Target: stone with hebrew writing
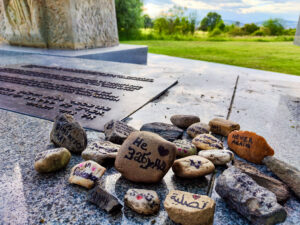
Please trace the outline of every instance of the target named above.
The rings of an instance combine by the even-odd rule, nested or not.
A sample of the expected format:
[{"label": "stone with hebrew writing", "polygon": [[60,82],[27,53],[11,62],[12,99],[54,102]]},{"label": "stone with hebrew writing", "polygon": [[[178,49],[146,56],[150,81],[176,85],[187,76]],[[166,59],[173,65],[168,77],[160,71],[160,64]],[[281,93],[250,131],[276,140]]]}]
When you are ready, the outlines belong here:
[{"label": "stone with hebrew writing", "polygon": [[149,215],[153,214],[158,212],[160,207],[160,200],[156,192],[151,190],[141,189],[129,189],[126,194],[124,198],[124,203],[130,208],[134,211],[140,214]]},{"label": "stone with hebrew writing", "polygon": [[104,210],[109,213],[111,213],[119,210],[123,207],[122,206],[116,197],[111,194],[105,190],[100,187],[100,185],[95,185],[95,187],[90,191],[89,192],[88,197],[88,201],[96,205],[100,208]]},{"label": "stone with hebrew writing", "polygon": [[164,202],[164,207],[167,212],[170,219],[176,223],[184,225],[212,225],[213,223],[215,208],[215,201],[208,196],[202,195],[186,192],[175,190],[171,190],[167,196]]},{"label": "stone with hebrew writing", "polygon": [[197,148],[201,150],[218,149],[222,149],[223,147],[223,143],[217,138],[210,134],[199,134],[201,135],[197,135],[192,141],[192,142]]},{"label": "stone with hebrew writing", "polygon": [[134,182],[151,183],[155,183],[160,181],[168,171],[173,164],[176,156],[176,146],[172,143],[164,139],[158,135],[150,132],[142,131],[138,131],[130,134],[130,136],[125,140],[120,149],[116,158],[115,163],[115,167],[125,178]]},{"label": "stone with hebrew writing", "polygon": [[193,138],[200,134],[205,134],[210,132],[210,128],[209,125],[206,124],[201,122],[197,122],[199,123],[195,123],[188,127],[187,130],[188,135]]},{"label": "stone with hebrew writing", "polygon": [[218,134],[224,136],[228,136],[229,133],[235,130],[240,130],[240,126],[238,123],[228,120],[221,118],[214,118],[209,122],[210,130],[213,133]]},{"label": "stone with hebrew writing", "polygon": [[72,168],[69,180],[70,183],[79,185],[85,187],[89,189],[93,187],[95,184],[102,176],[105,173],[106,169],[97,163],[91,160],[90,160],[83,162],[76,165]]},{"label": "stone with hebrew writing", "polygon": [[177,152],[176,150],[176,155],[179,157],[184,157],[192,155],[196,155],[197,154],[197,150],[195,146],[195,145],[192,144],[191,141],[178,139],[173,142],[176,146]]},{"label": "stone with hebrew writing", "polygon": [[71,157],[71,153],[65,148],[57,148],[53,149],[47,150],[36,155],[34,166],[36,171],[40,173],[44,173],[53,172],[60,170],[66,167],[69,162]]},{"label": "stone with hebrew writing", "polygon": [[170,120],[172,123],[174,125],[180,128],[185,129],[189,127],[191,125],[195,123],[200,122],[200,118],[198,116],[192,115],[173,115],[170,119]]},{"label": "stone with hebrew writing", "polygon": [[107,140],[116,144],[122,144],[127,137],[134,131],[136,131],[137,130],[121,121],[116,120],[112,120],[105,124],[104,129],[106,140]]},{"label": "stone with hebrew writing", "polygon": [[261,164],[264,157],[274,155],[274,151],[269,145],[265,139],[264,137],[260,136],[253,132],[247,131],[232,131],[228,136],[228,144],[229,148],[233,150],[237,155],[249,161],[257,164]]},{"label": "stone with hebrew writing", "polygon": [[203,157],[196,155],[192,156],[190,156],[176,160],[175,161],[172,167],[172,169],[176,176],[177,176],[185,178],[194,178],[203,176],[209,174],[213,172],[215,168],[214,164],[209,160]]},{"label": "stone with hebrew writing", "polygon": [[61,114],[56,117],[54,123],[50,136],[51,141],[56,145],[60,147],[64,147],[68,149],[70,151],[76,153],[80,153],[86,148],[87,144],[87,136],[85,131],[81,126],[71,115],[65,114]]},{"label": "stone with hebrew writing", "polygon": [[95,141],[89,144],[87,148],[83,151],[81,155],[83,159],[88,160],[92,160],[100,164],[112,159],[115,159],[117,155],[120,145],[115,144],[108,141],[100,140],[96,141]]},{"label": "stone with hebrew writing", "polygon": [[211,150],[207,150],[199,151],[198,155],[203,157],[209,160],[215,165],[224,165],[234,159],[234,154],[232,151],[228,150],[213,149]]}]

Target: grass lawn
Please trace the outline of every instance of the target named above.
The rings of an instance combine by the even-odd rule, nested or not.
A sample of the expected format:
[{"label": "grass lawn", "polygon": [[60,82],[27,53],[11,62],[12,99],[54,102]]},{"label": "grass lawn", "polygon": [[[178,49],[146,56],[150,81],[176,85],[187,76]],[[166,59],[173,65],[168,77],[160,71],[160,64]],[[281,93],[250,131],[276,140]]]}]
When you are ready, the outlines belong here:
[{"label": "grass lawn", "polygon": [[245,67],[290,74],[300,75],[300,46],[294,46],[292,41],[278,42],[268,42],[246,41],[190,41],[144,40],[142,41],[123,41],[121,43],[143,45],[148,45],[150,53],[162,54],[172,56],[220,63]]}]

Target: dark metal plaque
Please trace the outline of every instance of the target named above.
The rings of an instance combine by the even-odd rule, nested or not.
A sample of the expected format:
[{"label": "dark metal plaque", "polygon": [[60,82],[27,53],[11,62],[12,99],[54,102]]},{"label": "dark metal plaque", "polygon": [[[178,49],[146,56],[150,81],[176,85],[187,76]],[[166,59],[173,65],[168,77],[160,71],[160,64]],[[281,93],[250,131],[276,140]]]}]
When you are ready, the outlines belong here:
[{"label": "dark metal plaque", "polygon": [[0,67],[0,107],[5,109],[46,119],[53,121],[56,115],[60,113],[67,113],[72,115],[86,128],[102,131],[105,123],[112,119],[120,120],[126,118],[149,102],[158,97],[168,89],[177,83],[177,81],[162,78],[156,79],[113,74],[91,71],[57,67],[51,67],[35,65],[14,65],[12,66]]}]

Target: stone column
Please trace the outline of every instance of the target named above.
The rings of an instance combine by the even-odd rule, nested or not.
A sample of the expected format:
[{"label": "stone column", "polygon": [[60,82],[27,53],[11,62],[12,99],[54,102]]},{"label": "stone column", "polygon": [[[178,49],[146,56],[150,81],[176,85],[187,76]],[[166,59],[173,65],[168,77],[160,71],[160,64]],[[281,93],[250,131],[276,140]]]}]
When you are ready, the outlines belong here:
[{"label": "stone column", "polygon": [[300,17],[299,15],[299,20],[298,24],[295,38],[294,43],[295,45],[299,45],[300,47]]},{"label": "stone column", "polygon": [[118,45],[118,35],[114,0],[0,0],[0,18],[4,18],[3,23],[0,22],[0,32],[10,44],[24,46],[50,48],[77,49],[105,47]]}]

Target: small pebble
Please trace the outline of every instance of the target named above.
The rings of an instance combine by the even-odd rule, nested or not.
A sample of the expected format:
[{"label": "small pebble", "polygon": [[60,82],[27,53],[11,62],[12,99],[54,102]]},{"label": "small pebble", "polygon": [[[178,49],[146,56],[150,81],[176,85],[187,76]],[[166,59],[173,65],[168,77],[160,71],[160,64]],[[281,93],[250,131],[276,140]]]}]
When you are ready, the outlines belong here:
[{"label": "small pebble", "polygon": [[187,132],[189,136],[193,138],[200,134],[204,134],[209,133],[210,129],[209,125],[200,122],[198,123],[193,124],[187,128]]},{"label": "small pebble", "polygon": [[218,149],[223,149],[223,143],[217,138],[212,135],[208,134],[201,134],[197,136],[192,140],[192,142],[197,148],[201,150]]}]

